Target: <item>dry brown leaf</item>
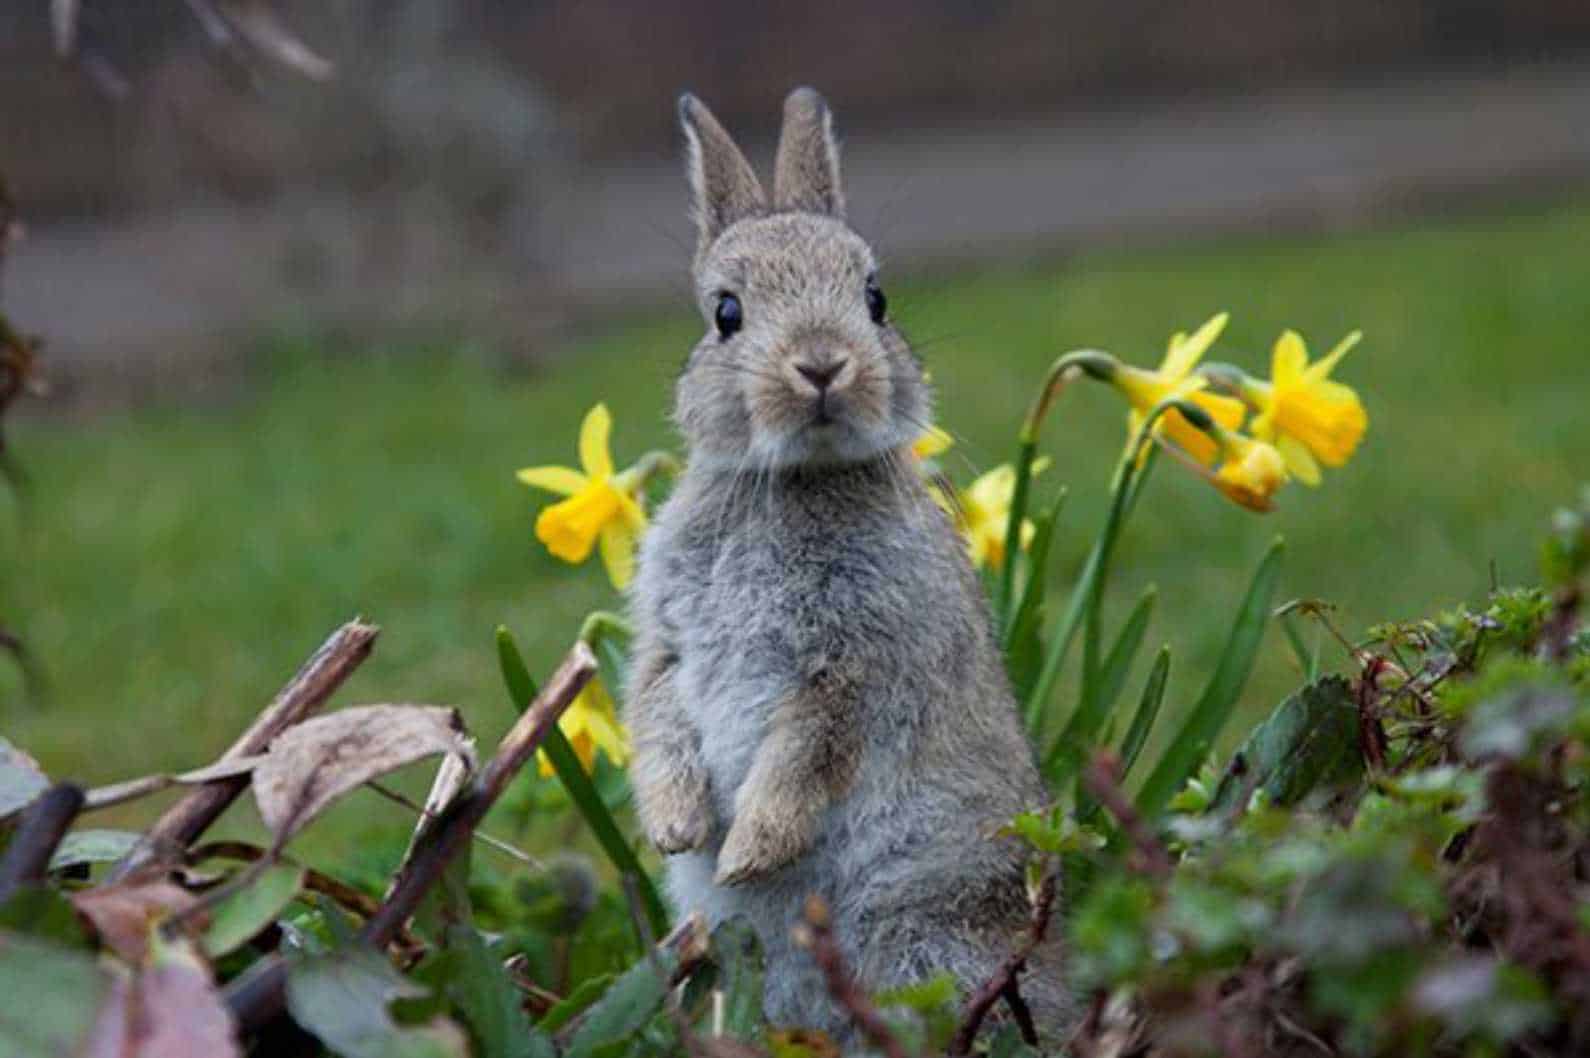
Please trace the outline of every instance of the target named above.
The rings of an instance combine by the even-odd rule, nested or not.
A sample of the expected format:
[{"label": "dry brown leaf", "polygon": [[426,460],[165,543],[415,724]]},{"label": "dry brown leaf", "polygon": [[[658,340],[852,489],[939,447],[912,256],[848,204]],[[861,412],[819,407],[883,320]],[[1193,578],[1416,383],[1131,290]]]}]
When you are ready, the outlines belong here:
[{"label": "dry brown leaf", "polygon": [[171,882],[155,881],[146,883],[105,886],[76,893],[70,898],[78,913],[86,918],[105,945],[130,962],[140,965],[147,957],[151,924],[185,911],[197,903],[197,898]]},{"label": "dry brown leaf", "polygon": [[176,785],[200,785],[249,773],[264,755],[255,755],[246,757],[223,759],[201,768],[178,774],[156,774],[92,789],[85,796],[84,811],[93,811],[152,794]]},{"label": "dry brown leaf", "polygon": [[136,975],[117,979],[99,1012],[81,1058],[241,1058],[235,1025],[215,987],[206,965],[187,945],[165,948],[153,964]]},{"label": "dry brown leaf", "polygon": [[286,27],[273,7],[264,0],[232,0],[219,5],[227,21],[255,49],[272,60],[310,79],[320,81],[329,80],[335,73],[334,64],[312,50]]},{"label": "dry brown leaf", "polygon": [[279,847],[338,798],[374,778],[427,757],[445,753],[459,756],[473,769],[474,753],[457,710],[447,707],[412,705],[374,705],[349,708],[297,724],[274,739],[264,759],[255,768],[253,790],[261,815]]}]

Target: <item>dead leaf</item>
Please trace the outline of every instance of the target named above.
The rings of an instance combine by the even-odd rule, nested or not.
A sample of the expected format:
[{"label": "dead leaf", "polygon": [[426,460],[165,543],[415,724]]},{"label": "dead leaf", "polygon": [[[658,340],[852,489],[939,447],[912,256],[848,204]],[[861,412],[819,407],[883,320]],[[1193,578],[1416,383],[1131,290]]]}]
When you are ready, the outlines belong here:
[{"label": "dead leaf", "polygon": [[3,738],[0,738],[0,821],[24,808],[50,785],[48,778],[33,758]]},{"label": "dead leaf", "polygon": [[145,883],[105,886],[73,894],[71,900],[77,911],[90,923],[105,945],[129,962],[141,965],[148,953],[150,929],[153,924],[172,915],[189,910],[197,901],[196,897],[167,880]]},{"label": "dead leaf", "polygon": [[457,756],[474,768],[474,753],[457,710],[447,707],[412,705],[373,705],[350,708],[303,722],[278,735],[255,770],[253,788],[259,811],[279,847],[342,795],[379,776],[425,758],[443,753]]},{"label": "dead leaf", "polygon": [[227,21],[251,46],[270,59],[312,80],[321,81],[329,80],[335,73],[334,64],[313,51],[287,28],[271,5],[263,0],[232,0],[219,5]]},{"label": "dead leaf", "polygon": [[187,944],[166,946],[157,956],[153,964],[137,974],[118,978],[100,1009],[82,1058],[241,1058],[235,1025],[214,984],[206,965]]},{"label": "dead leaf", "polygon": [[205,767],[178,774],[156,774],[92,789],[86,794],[84,811],[93,811],[158,792],[174,785],[199,785],[247,774],[263,759],[263,754],[221,760]]}]

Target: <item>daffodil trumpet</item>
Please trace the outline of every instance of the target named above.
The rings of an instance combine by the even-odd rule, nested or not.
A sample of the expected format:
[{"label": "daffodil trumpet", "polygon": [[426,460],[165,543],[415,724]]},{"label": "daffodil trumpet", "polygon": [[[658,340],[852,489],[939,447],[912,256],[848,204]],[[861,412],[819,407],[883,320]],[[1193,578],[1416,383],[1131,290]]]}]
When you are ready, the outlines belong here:
[{"label": "daffodil trumpet", "polygon": [[1212,471],[1176,446],[1161,439],[1161,446],[1191,471],[1208,482],[1234,503],[1257,513],[1266,513],[1274,509],[1273,496],[1290,477],[1285,460],[1274,445],[1215,425],[1210,432],[1219,445],[1220,465]]}]

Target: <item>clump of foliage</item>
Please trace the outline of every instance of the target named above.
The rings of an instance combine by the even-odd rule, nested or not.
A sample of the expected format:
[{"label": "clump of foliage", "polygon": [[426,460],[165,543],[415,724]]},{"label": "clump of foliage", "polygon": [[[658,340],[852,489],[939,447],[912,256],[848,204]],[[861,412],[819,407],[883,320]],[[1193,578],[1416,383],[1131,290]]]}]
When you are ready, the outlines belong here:
[{"label": "clump of foliage", "polygon": [[1559,513],[1546,546],[1546,587],[1495,591],[1487,602],[1426,620],[1380,625],[1348,650],[1357,670],[1351,679],[1328,675],[1286,701],[1221,770],[1207,769],[1175,798],[1168,817],[1096,864],[1090,886],[1071,914],[1070,932],[1079,984],[1091,990],[1094,1005],[1073,1046],[1077,1053],[1446,1055],[1586,1053],[1590,1029],[1590,638],[1578,616],[1590,546],[1589,493],[1580,508]]}]

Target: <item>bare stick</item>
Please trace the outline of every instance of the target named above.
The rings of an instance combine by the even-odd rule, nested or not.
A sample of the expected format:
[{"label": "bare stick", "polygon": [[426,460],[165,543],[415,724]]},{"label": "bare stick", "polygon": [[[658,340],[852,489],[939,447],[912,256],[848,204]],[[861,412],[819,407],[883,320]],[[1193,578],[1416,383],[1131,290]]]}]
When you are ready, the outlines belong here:
[{"label": "bare stick", "polygon": [[949,1046],[949,1055],[967,1055],[987,1013],[1002,996],[1006,1000],[1026,1042],[1035,1047],[1039,1042],[1029,1009],[1018,991],[1018,979],[1032,953],[1044,942],[1052,915],[1057,892],[1057,867],[1052,860],[1047,863],[1032,904],[1029,920],[1023,939],[995,973],[979,988],[966,1005],[961,1022]]},{"label": "bare stick", "polygon": [[[360,939],[380,950],[392,941],[452,860],[469,841],[474,830],[514,776],[531,757],[560,716],[597,671],[597,661],[587,645],[577,642],[544,687],[500,743],[496,752],[477,777],[425,831],[393,883],[386,899],[361,929]],[[225,999],[242,1032],[254,1032],[281,1014],[285,1003],[286,964],[278,954],[260,960],[226,989]]]},{"label": "bare stick", "polygon": [[1159,838],[1138,813],[1121,788],[1118,757],[1106,750],[1099,750],[1084,770],[1082,778],[1089,794],[1114,816],[1131,843],[1145,873],[1157,878],[1169,877],[1173,869],[1173,861]]},{"label": "bare stick", "polygon": [[[265,751],[274,737],[318,710],[369,654],[380,629],[356,620],[341,626],[321,646],[219,760],[226,761],[253,756]],[[173,804],[108,876],[111,884],[140,871],[154,871],[179,861],[185,849],[225,811],[250,782],[247,774],[213,781],[195,789]]]},{"label": "bare stick", "polygon": [[84,796],[80,787],[62,782],[50,788],[38,796],[21,817],[21,822],[0,863],[0,904],[23,887],[41,884],[45,878],[51,856],[82,807]]},{"label": "bare stick", "polygon": [[795,927],[794,938],[796,944],[809,951],[822,973],[830,995],[848,1015],[870,1043],[889,1058],[906,1058],[906,1052],[871,1000],[859,986],[845,965],[842,954],[833,935],[827,907],[820,898],[813,896],[807,900],[804,923]]}]

